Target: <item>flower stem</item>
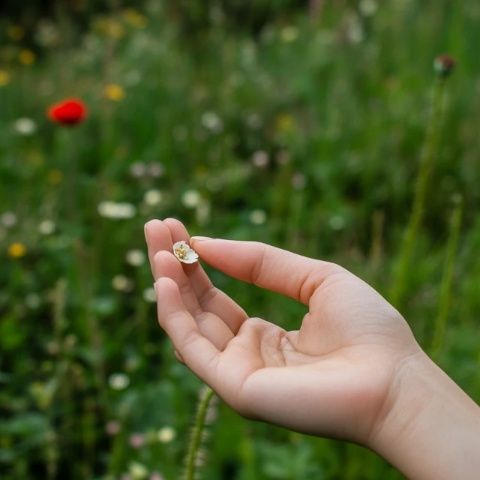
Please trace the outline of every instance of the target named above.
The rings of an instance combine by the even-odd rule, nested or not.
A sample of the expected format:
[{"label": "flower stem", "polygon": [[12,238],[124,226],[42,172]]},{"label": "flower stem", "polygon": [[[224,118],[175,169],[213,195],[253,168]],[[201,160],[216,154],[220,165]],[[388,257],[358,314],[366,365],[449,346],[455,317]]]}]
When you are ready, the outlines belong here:
[{"label": "flower stem", "polygon": [[394,270],[394,278],[390,295],[390,302],[398,308],[402,306],[408,283],[408,272],[410,267],[415,244],[424,216],[425,209],[430,182],[440,141],[440,135],[444,114],[446,78],[438,78],[435,85],[433,96],[431,115],[421,156],[418,174],[416,179],[412,209],[404,237],[399,257]]},{"label": "flower stem", "polygon": [[437,356],[443,346],[447,321],[450,308],[454,268],[456,254],[459,238],[463,209],[461,200],[458,205],[453,210],[450,221],[450,227],[449,236],[446,248],[446,254],[444,270],[440,290],[440,294],[438,312],[435,323],[434,334],[431,346],[431,356]]},{"label": "flower stem", "polygon": [[210,402],[214,395],[213,390],[206,386],[204,386],[201,391],[198,403],[196,416],[192,431],[185,462],[186,466],[184,480],[195,480],[200,461],[200,453],[202,441],[204,437],[203,433],[207,422],[207,416]]}]

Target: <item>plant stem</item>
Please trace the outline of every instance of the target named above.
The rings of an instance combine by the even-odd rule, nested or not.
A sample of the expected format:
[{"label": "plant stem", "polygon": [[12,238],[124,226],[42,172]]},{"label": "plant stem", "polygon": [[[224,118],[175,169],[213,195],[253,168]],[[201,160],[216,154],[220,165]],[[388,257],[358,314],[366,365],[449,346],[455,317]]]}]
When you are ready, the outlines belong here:
[{"label": "plant stem", "polygon": [[435,160],[438,150],[441,128],[444,115],[445,93],[446,78],[438,78],[435,85],[432,104],[432,109],[427,132],[421,156],[418,174],[416,179],[413,204],[412,209],[404,237],[399,258],[396,264],[394,272],[394,279],[390,295],[390,302],[398,308],[402,305],[407,288],[408,278],[408,272],[411,266],[411,261],[414,248],[424,216],[426,202]]},{"label": "plant stem", "polygon": [[211,400],[214,396],[214,391],[205,385],[200,394],[195,421],[192,431],[186,458],[186,467],[184,479],[187,480],[195,480],[198,466],[199,466],[199,457],[203,436],[203,434],[206,424],[208,409]]},{"label": "plant stem", "polygon": [[453,210],[450,221],[450,229],[446,249],[446,255],[443,276],[441,284],[438,311],[435,323],[434,334],[431,347],[431,355],[436,356],[441,351],[444,341],[446,326],[451,302],[452,284],[456,254],[459,238],[463,209],[461,200],[458,205]]},{"label": "plant stem", "polygon": [[[70,383],[65,381],[69,366],[69,358],[65,351],[64,339],[65,335],[66,319],[67,281],[61,277],[57,282],[53,290],[51,299],[52,303],[53,331],[53,337],[59,348],[59,356],[53,376],[56,386],[54,396],[48,403],[51,425],[58,424],[58,419],[55,414],[59,404],[69,405],[70,395]],[[58,473],[60,453],[60,448],[59,439],[63,437],[68,429],[68,415],[64,415],[56,430],[49,433],[45,446],[47,477],[50,480],[55,479]]]}]

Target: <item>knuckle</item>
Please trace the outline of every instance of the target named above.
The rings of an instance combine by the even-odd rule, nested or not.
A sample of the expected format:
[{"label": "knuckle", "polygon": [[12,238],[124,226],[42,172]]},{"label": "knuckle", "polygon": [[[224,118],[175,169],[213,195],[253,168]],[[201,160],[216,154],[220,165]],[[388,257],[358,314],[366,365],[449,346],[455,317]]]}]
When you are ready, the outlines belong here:
[{"label": "knuckle", "polygon": [[189,283],[180,282],[178,287],[179,289],[180,294],[183,296],[187,295],[191,293],[191,287]]},{"label": "knuckle", "polygon": [[263,243],[259,242],[252,242],[258,250],[258,260],[254,264],[251,271],[250,278],[250,282],[253,284],[257,284],[263,272],[266,257],[267,253],[267,245]]},{"label": "knuckle", "polygon": [[156,252],[153,258],[154,258],[154,262],[157,264],[161,264],[164,261],[168,259],[172,255],[166,250],[161,250],[157,252]]},{"label": "knuckle", "polygon": [[212,286],[203,292],[199,300],[199,303],[204,306],[208,305],[210,303],[218,296],[219,292],[217,288]]}]

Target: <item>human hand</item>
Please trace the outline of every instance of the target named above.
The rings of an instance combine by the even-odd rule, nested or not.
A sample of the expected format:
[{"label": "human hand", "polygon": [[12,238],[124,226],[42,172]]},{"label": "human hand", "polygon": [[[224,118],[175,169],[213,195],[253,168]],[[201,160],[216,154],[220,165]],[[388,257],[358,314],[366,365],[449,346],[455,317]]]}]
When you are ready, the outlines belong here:
[{"label": "human hand", "polygon": [[181,265],[171,253],[173,242],[190,239],[181,222],[169,218],[163,222],[155,220],[146,225],[146,235],[153,272],[157,282],[159,322],[170,337],[187,366],[209,385],[229,404],[245,416],[271,422],[305,433],[338,437],[366,443],[389,408],[389,393],[403,364],[421,352],[406,322],[378,293],[361,280],[338,265],[311,259],[260,243],[210,239],[191,239],[191,244],[202,260],[228,275],[283,294],[308,305],[309,309],[298,329],[288,332],[274,324],[258,318],[251,318],[228,296],[214,287],[199,264]]},{"label": "human hand", "polygon": [[234,300],[213,286],[200,264],[181,265],[171,253],[173,242],[190,239],[185,227],[175,219],[148,222],[145,231],[158,299],[158,320],[173,342],[180,359],[237,411],[247,417],[278,424],[300,432],[346,439],[366,445],[387,459],[409,478],[423,480],[477,479],[480,468],[480,408],[420,349],[403,317],[370,286],[338,265],[303,257],[265,244],[193,237],[189,242],[205,262],[232,277],[281,293],[306,304],[309,308],[297,330],[287,332],[273,323],[249,317]]}]

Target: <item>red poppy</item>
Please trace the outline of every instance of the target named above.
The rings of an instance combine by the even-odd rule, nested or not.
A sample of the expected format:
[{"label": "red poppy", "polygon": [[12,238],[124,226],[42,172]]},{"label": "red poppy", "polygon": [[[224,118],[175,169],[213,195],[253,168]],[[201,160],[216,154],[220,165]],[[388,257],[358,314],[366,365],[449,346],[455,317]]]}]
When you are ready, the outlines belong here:
[{"label": "red poppy", "polygon": [[74,98],[69,98],[53,105],[49,108],[47,113],[50,120],[56,123],[67,126],[72,126],[82,122],[86,117],[88,112],[85,105],[81,100]]}]

